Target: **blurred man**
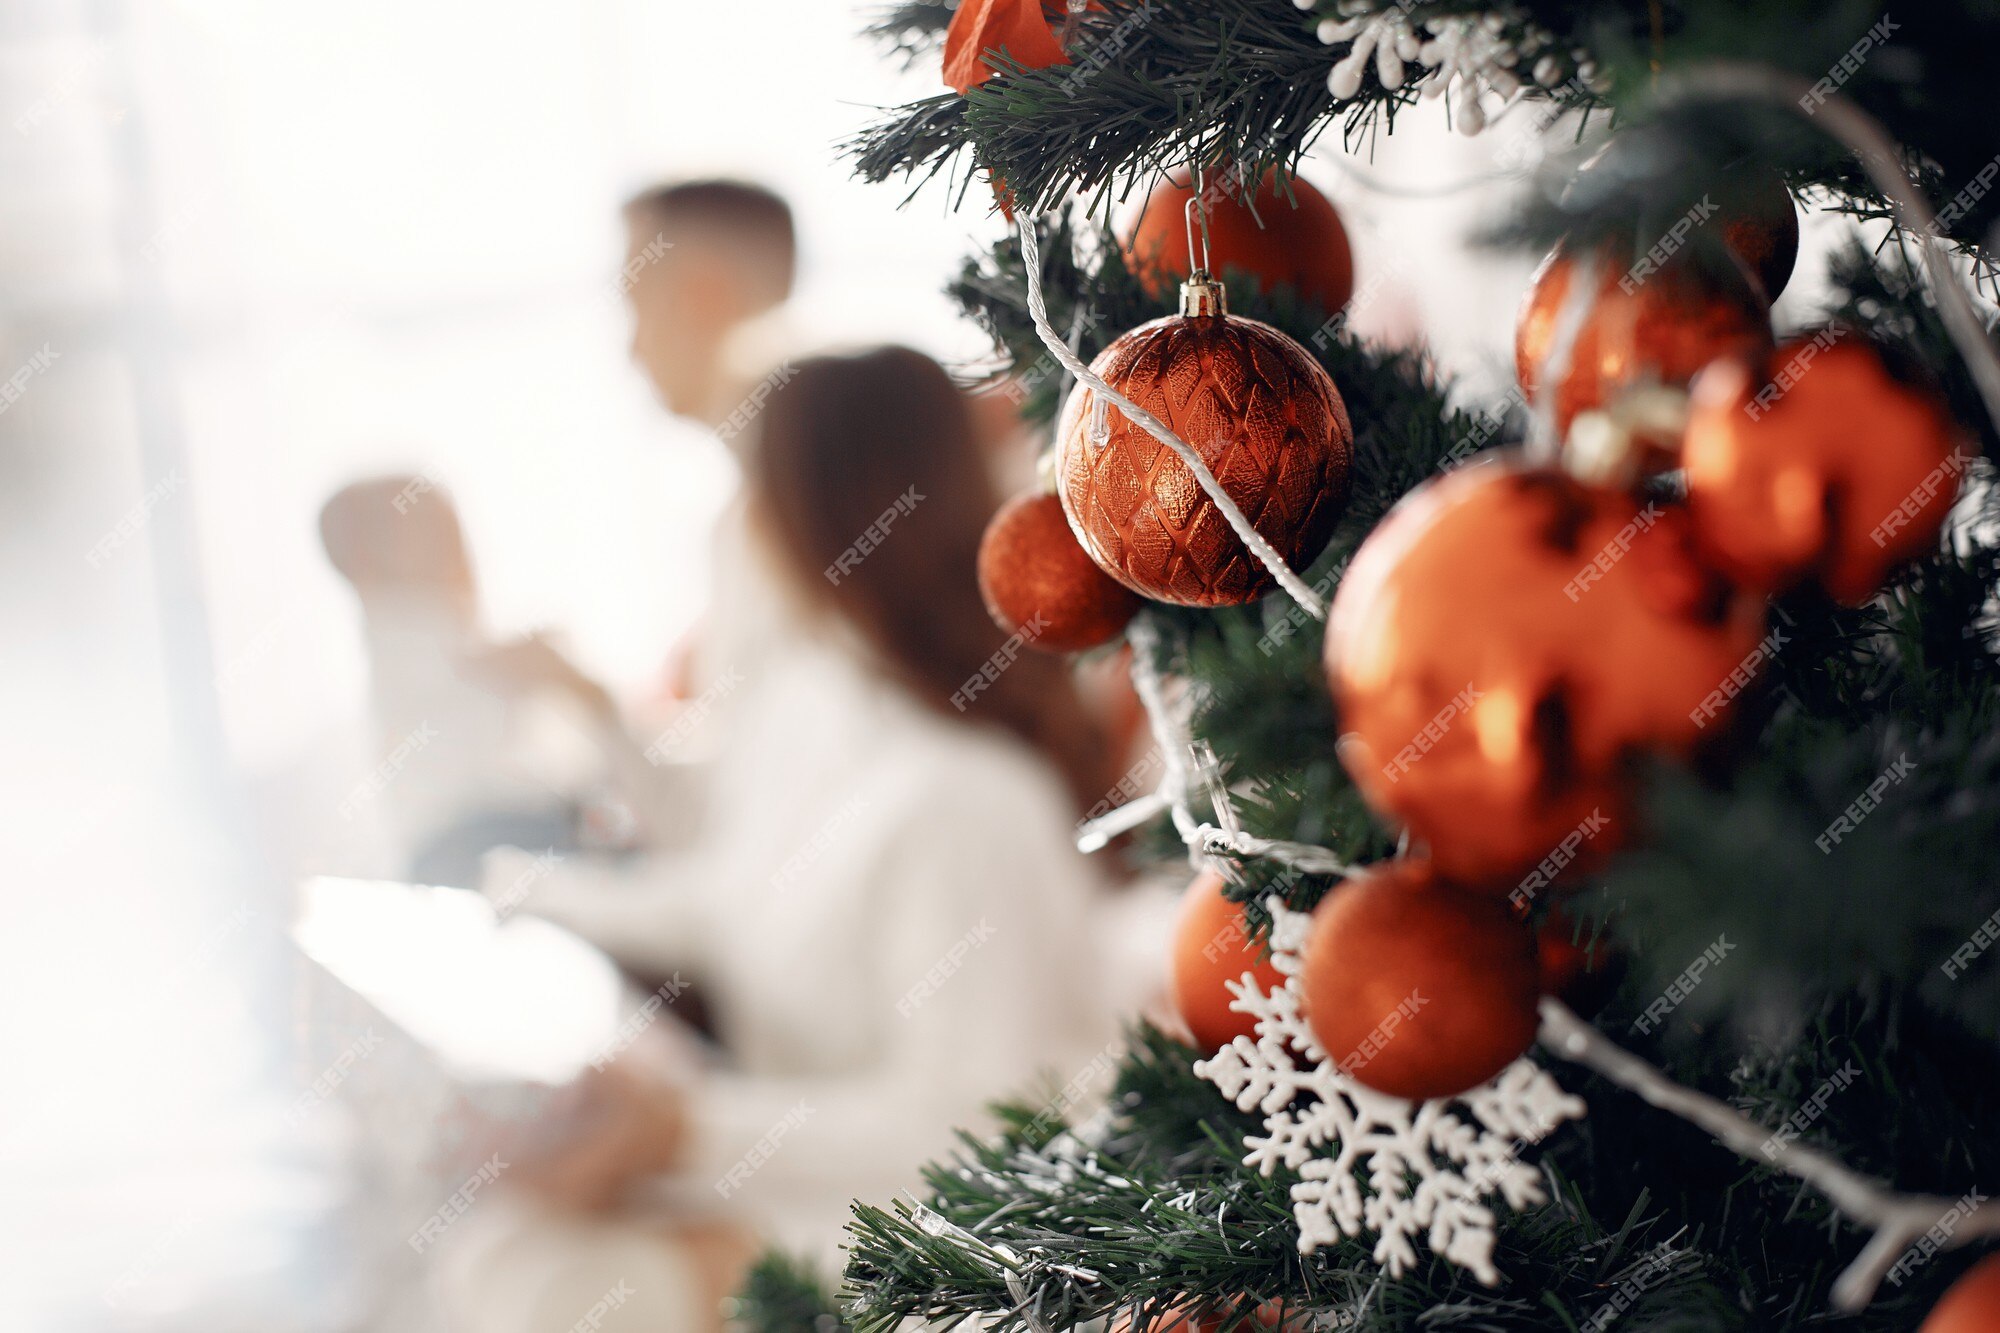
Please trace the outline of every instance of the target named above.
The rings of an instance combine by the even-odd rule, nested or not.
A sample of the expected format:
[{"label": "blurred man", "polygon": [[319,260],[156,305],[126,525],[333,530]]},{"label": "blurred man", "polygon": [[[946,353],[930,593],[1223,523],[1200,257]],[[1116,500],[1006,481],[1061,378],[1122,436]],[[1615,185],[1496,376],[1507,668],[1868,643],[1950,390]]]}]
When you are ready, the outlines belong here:
[{"label": "blurred man", "polygon": [[629,243],[621,279],[635,316],[631,352],[669,411],[724,430],[746,397],[777,363],[771,317],[791,295],[796,265],[796,241],[791,210],[781,198],[761,186],[726,180],[703,180],[663,186],[635,196],[624,208]]}]

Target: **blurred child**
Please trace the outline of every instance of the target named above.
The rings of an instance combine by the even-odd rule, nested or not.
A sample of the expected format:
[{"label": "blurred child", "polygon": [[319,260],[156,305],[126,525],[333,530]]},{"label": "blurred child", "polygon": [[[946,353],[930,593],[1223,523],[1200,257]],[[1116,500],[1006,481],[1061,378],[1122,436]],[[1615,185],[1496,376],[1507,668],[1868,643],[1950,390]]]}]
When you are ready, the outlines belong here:
[{"label": "blurred child", "polygon": [[476,882],[480,854],[499,842],[557,851],[574,847],[578,802],[604,761],[598,721],[611,706],[602,691],[582,677],[541,670],[534,685],[519,684],[524,672],[506,669],[510,657],[552,654],[532,640],[505,644],[492,640],[481,627],[477,585],[457,512],[446,492],[425,475],[393,475],[352,483],[325,501],[319,527],[328,559],[357,593],[368,658],[377,765],[350,793],[343,817],[364,806],[386,816],[413,880],[466,886]]}]

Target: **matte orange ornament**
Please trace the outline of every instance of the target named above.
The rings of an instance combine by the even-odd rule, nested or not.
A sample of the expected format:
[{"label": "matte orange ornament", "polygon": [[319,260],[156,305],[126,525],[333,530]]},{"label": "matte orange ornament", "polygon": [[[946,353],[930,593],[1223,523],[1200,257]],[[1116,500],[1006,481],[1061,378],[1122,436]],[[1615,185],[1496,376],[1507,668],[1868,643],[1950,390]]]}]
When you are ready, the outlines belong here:
[{"label": "matte orange ornament", "polygon": [[1063,6],[1045,4],[1043,0],[962,0],[947,29],[943,58],[944,81],[962,94],[992,78],[996,72],[988,62],[989,53],[1001,51],[1023,68],[1036,69],[1069,63],[1056,28],[1065,11]]},{"label": "matte orange ornament", "polygon": [[1844,602],[1859,603],[1874,595],[1894,566],[1930,550],[1958,492],[1971,447],[1932,391],[1896,379],[1870,344],[1830,329],[1813,338],[1796,340],[1764,355],[1720,359],[1695,381],[1682,453],[1691,516],[1702,555],[1730,577],[1759,592],[1774,593],[1811,581]]},{"label": "matte orange ornament", "polygon": [[[1331,201],[1311,184],[1295,176],[1291,181],[1292,199],[1280,192],[1275,171],[1264,174],[1250,205],[1212,185],[1208,190],[1208,269],[1221,275],[1237,269],[1257,279],[1265,288],[1287,285],[1331,315],[1344,307],[1354,293],[1353,259],[1348,235]],[[1128,265],[1148,286],[1165,293],[1191,275],[1187,203],[1196,197],[1189,171],[1181,170],[1161,181],[1150,194],[1128,242],[1122,247]]]},{"label": "matte orange ornament", "polygon": [[989,614],[1009,634],[1019,632],[1030,646],[1054,652],[1075,652],[1116,639],[1142,603],[1135,594],[1103,573],[1078,544],[1056,495],[1034,491],[1012,499],[998,511],[985,529],[978,555],[978,583]]},{"label": "matte orange ornament", "polygon": [[[1597,291],[1584,315],[1555,395],[1556,422],[1563,432],[1580,412],[1607,407],[1622,389],[1649,383],[1683,386],[1716,356],[1770,346],[1769,305],[1749,274],[1736,262],[1696,264],[1684,253],[1645,273],[1627,248],[1608,246],[1598,252]],[[1578,261],[1561,245],[1548,256],[1532,277],[1516,329],[1516,376],[1529,403],[1536,402]]]},{"label": "matte orange ornament", "polygon": [[1219,873],[1206,869],[1193,880],[1182,899],[1174,934],[1171,979],[1175,1006],[1200,1047],[1213,1051],[1238,1036],[1255,1037],[1255,1018],[1229,1008],[1235,999],[1223,985],[1249,973],[1266,992],[1285,982],[1260,943],[1249,936],[1241,904],[1224,897],[1225,881]]},{"label": "matte orange ornament", "polygon": [[[1353,437],[1344,403],[1327,373],[1301,345],[1267,324],[1224,314],[1220,283],[1189,283],[1183,290],[1183,314],[1149,322],[1115,339],[1090,366],[1104,381],[1158,417],[1195,450],[1254,528],[1296,569],[1306,565],[1322,551],[1345,505]],[[1212,606],[1249,602],[1272,590],[1275,581],[1232,529],[1181,457],[1088,388],[1080,385],[1066,403],[1058,427],[1058,486],[1065,510],[1086,551],[1106,573],[1145,597],[1183,605]]]},{"label": "matte orange ornament", "polygon": [[1505,895],[1558,848],[1573,848],[1566,865],[1586,868],[1629,835],[1627,760],[1643,748],[1683,754],[1722,728],[1740,684],[1731,677],[1755,666],[1762,609],[1734,596],[1693,558],[1684,513],[1504,456],[1430,481],[1406,497],[1364,542],[1344,576],[1330,614],[1324,661],[1343,731],[1338,754],[1367,801],[1426,845],[1441,874],[1468,886]]},{"label": "matte orange ornament", "polygon": [[1399,859],[1357,873],[1327,895],[1315,909],[1300,973],[1306,1018],[1332,1064],[1377,1091],[1414,1100],[1453,1096],[1486,1082],[1524,1052],[1535,1037],[1540,984],[1534,933],[1501,902],[1447,886],[1423,860]]},{"label": "matte orange ornament", "polygon": [[1992,1254],[1978,1262],[1948,1289],[1921,1326],[1919,1333],[1993,1333],[2000,1328],[2000,1254]]}]

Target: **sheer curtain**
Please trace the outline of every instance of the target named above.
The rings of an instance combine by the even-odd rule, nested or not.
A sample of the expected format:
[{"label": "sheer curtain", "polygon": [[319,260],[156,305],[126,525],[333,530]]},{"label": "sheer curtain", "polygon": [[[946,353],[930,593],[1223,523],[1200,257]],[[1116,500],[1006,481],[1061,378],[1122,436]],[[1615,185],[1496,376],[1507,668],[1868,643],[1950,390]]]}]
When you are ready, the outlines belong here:
[{"label": "sheer curtain", "polygon": [[562,5],[432,0],[0,0],[0,599],[10,629],[0,655],[0,783],[7,871],[0,893],[0,1326],[25,1329],[336,1328],[365,1318],[327,1223],[344,1189],[327,1144],[285,1122],[303,1075],[287,1029],[296,966],[286,942],[297,850],[271,833],[282,775],[329,759],[329,737],[362,714],[363,663],[352,605],[319,554],[313,518],[326,493],[356,474],[424,470],[457,494],[495,627],[554,626],[590,666],[625,686],[645,682],[701,602],[706,526],[731,481],[713,445],[662,417],[625,358],[625,319],[610,284],[621,254],[616,205],[630,190],[666,177],[723,171],[764,180],[792,197],[805,239],[798,322],[824,339],[899,339],[948,358],[981,350],[936,292],[968,241],[939,200],[896,215],[891,194],[851,183],[832,143],[880,104],[917,92],[853,35],[861,16],[846,4],[588,0]]}]

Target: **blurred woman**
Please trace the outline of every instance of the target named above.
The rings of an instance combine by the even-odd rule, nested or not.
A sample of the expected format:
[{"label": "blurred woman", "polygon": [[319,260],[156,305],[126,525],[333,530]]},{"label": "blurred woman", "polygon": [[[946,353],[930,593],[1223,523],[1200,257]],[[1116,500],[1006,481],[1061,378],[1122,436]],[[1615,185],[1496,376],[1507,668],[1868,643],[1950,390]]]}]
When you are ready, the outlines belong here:
[{"label": "blurred woman", "polygon": [[[1100,886],[1072,843],[1076,817],[1111,785],[1103,747],[1060,662],[1011,649],[980,607],[975,580],[976,543],[997,501],[981,460],[968,403],[935,362],[894,348],[799,363],[770,397],[747,444],[743,558],[724,609],[740,628],[710,644],[714,679],[726,683],[730,718],[722,753],[704,770],[686,836],[633,871],[553,874],[538,881],[526,906],[591,938],[637,972],[692,980],[710,1010],[728,1065],[658,1074],[625,1057],[589,1089],[596,1108],[555,1146],[523,1157],[518,1194],[463,1244],[447,1283],[476,1333],[563,1327],[616,1281],[640,1227],[665,1225],[686,1276],[674,1310],[635,1294],[631,1327],[701,1328],[737,1270],[687,1243],[733,1225],[832,1268],[851,1199],[881,1201],[916,1185],[919,1164],[952,1148],[954,1126],[977,1126],[988,1100],[1046,1085],[1090,1095],[1118,1021],[1140,998],[1104,956]],[[487,883],[519,887],[515,868],[499,857]]]}]

